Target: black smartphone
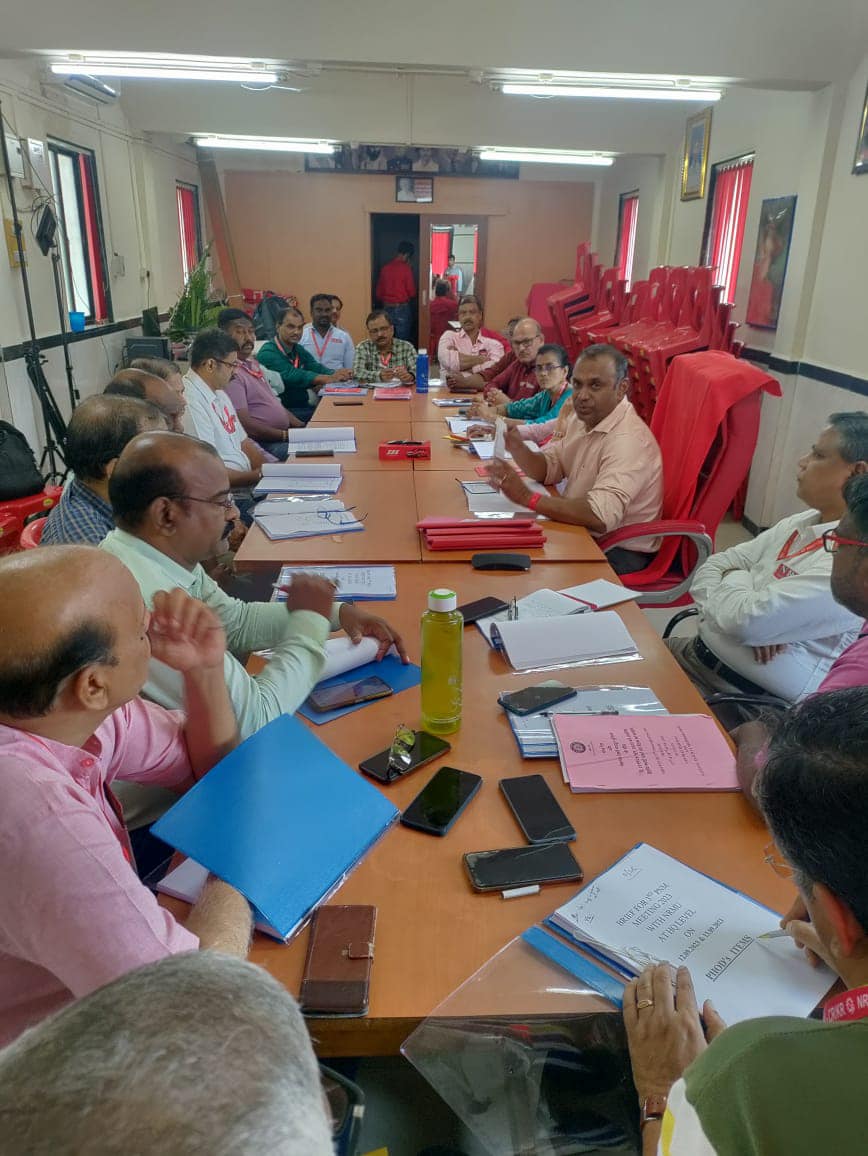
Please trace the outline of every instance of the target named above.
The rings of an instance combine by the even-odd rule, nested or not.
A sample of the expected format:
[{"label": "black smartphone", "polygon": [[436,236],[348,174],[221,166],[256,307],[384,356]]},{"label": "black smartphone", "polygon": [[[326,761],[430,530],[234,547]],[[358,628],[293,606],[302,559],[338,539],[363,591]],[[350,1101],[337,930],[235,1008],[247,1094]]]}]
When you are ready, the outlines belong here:
[{"label": "black smartphone", "polygon": [[424,731],[415,731],[416,738],[413,746],[409,752],[409,764],[398,769],[391,767],[389,760],[390,752],[388,748],[361,762],[358,769],[382,783],[389,783],[403,777],[439,757],[451,749],[450,744],[443,739]]},{"label": "black smartphone", "polygon": [[557,801],[544,777],[539,774],[500,779],[500,787],[523,833],[531,844],[573,841],[576,837],[575,830]]},{"label": "black smartphone", "polygon": [[576,696],[577,692],[576,688],[559,686],[535,685],[510,693],[502,693],[498,698],[498,702],[507,710],[516,715],[526,715],[541,711],[551,706]]},{"label": "black smartphone", "polygon": [[463,615],[465,626],[472,624],[481,618],[495,614],[508,608],[508,604],[499,598],[493,597],[486,597],[458,607],[459,612]]},{"label": "black smartphone", "polygon": [[581,880],[583,876],[581,868],[567,845],[555,842],[507,849],[466,853],[463,859],[473,887],[479,891],[503,890],[527,885]]},{"label": "black smartphone", "polygon": [[442,766],[407,808],[401,817],[401,824],[439,837],[445,835],[463,810],[475,796],[481,786],[482,778],[478,775],[447,766]]},{"label": "black smartphone", "polygon": [[356,681],[339,683],[333,686],[314,689],[308,697],[307,702],[311,709],[319,713],[323,713],[333,710],[390,696],[393,692],[393,687],[377,676],[372,676]]}]

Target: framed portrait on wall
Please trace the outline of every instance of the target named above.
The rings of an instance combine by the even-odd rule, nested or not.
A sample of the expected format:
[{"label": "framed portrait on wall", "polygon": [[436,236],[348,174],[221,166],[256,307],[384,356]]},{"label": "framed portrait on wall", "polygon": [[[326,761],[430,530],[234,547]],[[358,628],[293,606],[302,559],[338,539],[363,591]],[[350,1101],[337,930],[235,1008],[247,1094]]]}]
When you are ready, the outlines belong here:
[{"label": "framed portrait on wall", "polygon": [[852,172],[858,175],[868,173],[868,90],[863,104],[859,133]]},{"label": "framed portrait on wall", "polygon": [[709,107],[702,112],[688,119],[686,126],[682,169],[681,192],[681,201],[688,201],[703,198],[705,194],[710,140],[712,109]]},{"label": "framed portrait on wall", "polygon": [[406,175],[396,176],[396,202],[401,203],[428,204],[433,202],[433,190],[434,182],[432,177],[422,178]]},{"label": "framed portrait on wall", "polygon": [[745,321],[752,327],[773,330],[777,328],[792,235],[797,197],[793,195],[767,199],[762,202],[756,250]]}]

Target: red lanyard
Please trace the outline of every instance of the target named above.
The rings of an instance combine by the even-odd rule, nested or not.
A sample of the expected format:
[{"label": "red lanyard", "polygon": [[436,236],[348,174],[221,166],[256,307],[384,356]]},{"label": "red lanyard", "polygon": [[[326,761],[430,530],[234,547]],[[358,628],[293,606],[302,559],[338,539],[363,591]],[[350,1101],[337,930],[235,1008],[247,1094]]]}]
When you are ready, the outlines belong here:
[{"label": "red lanyard", "polygon": [[299,356],[297,349],[294,357],[292,359],[279,339],[275,336],[275,344],[285,357],[292,362],[294,368],[299,368]]},{"label": "red lanyard", "polygon": [[392,351],[386,356],[380,355],[379,357],[380,363],[384,368],[388,368],[391,362],[393,355]]},{"label": "red lanyard", "polygon": [[263,371],[259,368],[254,368],[255,363],[252,359],[238,364],[250,375],[260,380],[265,380]]},{"label": "red lanyard", "polygon": [[320,347],[317,341],[316,331],[312,326],[310,332],[317,356],[317,360],[321,362],[331,340],[332,340],[333,332],[331,326],[326,336],[324,344]]},{"label": "red lanyard", "polygon": [[228,406],[224,406],[222,414],[217,405],[216,400],[212,400],[212,407],[215,414],[226,432],[231,435],[235,433],[236,427],[236,416],[230,413]]},{"label": "red lanyard", "polygon": [[815,539],[811,542],[797,551],[793,554],[789,553],[790,548],[798,537],[798,529],[791,534],[791,535],[780,551],[777,557],[777,561],[788,561],[792,558],[796,558],[803,555],[814,552],[821,548],[823,544],[822,538]]},{"label": "red lanyard", "polygon": [[868,987],[863,987],[852,989],[830,999],[824,1004],[823,1017],[825,1022],[854,1021],[868,1017]]}]

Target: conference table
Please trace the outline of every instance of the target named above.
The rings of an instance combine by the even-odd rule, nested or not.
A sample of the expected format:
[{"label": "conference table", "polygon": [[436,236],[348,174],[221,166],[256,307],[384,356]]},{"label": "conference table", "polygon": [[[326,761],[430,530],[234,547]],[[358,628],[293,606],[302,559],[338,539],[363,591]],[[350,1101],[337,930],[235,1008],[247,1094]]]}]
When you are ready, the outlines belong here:
[{"label": "conference table", "polygon": [[[329,902],[375,904],[378,912],[369,1012],[364,1018],[311,1020],[311,1032],[321,1057],[394,1054],[415,1026],[507,943],[572,897],[578,884],[544,885],[538,894],[506,901],[497,893],[475,893],[461,863],[464,852],[523,845],[524,840],[499,789],[499,778],[535,773],[543,774],[577,831],[574,851],[588,882],[642,840],[781,911],[792,898],[792,885],[776,876],[762,860],[768,832],[740,793],[644,793],[572,795],[564,785],[557,759],[523,760],[496,697],[501,690],[514,690],[548,676],[516,674],[473,625],[465,629],[462,726],[449,740],[452,750],[436,762],[381,790],[403,811],[441,765],[455,766],[483,776],[483,788],[447,835],[441,839],[395,824],[367,855]],[[420,661],[419,626],[429,588],[454,588],[461,603],[492,595],[507,601],[543,587],[558,589],[598,577],[618,581],[587,534],[578,527],[544,527],[549,539],[529,572],[479,572],[462,559],[428,558],[420,549],[414,523],[418,512],[459,487],[446,472],[435,470],[395,473],[386,469],[347,471],[339,497],[368,513],[366,532],[270,544],[253,528],[238,555],[238,569],[276,568],[281,562],[393,562],[397,573],[397,599],[366,608],[385,617],[404,638],[412,660]],[[634,601],[615,607],[636,643],[642,660],[557,671],[558,679],[577,687],[603,684],[649,686],[672,713],[708,712],[705,705]],[[389,745],[398,724],[420,725],[419,687],[370,704],[347,717],[314,728],[318,737],[351,766]],[[249,956],[294,993],[299,991],[309,932],[305,928],[287,946],[257,934]],[[429,399],[415,398],[421,422],[437,420]],[[373,517],[378,496],[388,516],[381,522]],[[163,899],[181,913],[185,905]],[[480,992],[478,1014],[486,1012]]]}]

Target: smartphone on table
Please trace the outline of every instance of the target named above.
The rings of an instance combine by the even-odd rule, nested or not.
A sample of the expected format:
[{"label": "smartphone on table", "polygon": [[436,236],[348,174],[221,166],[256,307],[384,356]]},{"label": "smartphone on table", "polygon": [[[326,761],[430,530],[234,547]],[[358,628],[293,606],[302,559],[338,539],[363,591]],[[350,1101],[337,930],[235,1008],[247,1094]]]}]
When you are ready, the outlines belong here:
[{"label": "smartphone on table", "polygon": [[484,617],[490,616],[509,608],[507,603],[497,597],[486,597],[458,607],[458,611],[463,615],[465,627]]},{"label": "smartphone on table", "polygon": [[465,853],[464,858],[465,866],[474,889],[481,891],[503,890],[528,885],[582,880],[583,876],[582,870],[566,843],[556,842],[506,849]]},{"label": "smartphone on table", "polygon": [[556,799],[544,777],[539,774],[500,779],[500,787],[524,835],[531,844],[573,841],[576,837],[575,830]]},{"label": "smartphone on table", "polygon": [[391,749],[388,748],[361,762],[358,769],[381,783],[389,783],[403,777],[451,750],[450,744],[442,738],[424,731],[416,731],[414,745],[409,749],[406,765],[397,768],[390,764]]},{"label": "smartphone on table", "polygon": [[461,813],[476,795],[482,783],[481,776],[444,765],[434,775],[401,816],[401,824],[430,834],[444,836]]},{"label": "smartphone on table", "polygon": [[312,710],[321,713],[386,697],[393,695],[393,687],[377,676],[372,676],[356,681],[339,683],[329,687],[315,688],[308,697],[307,702]]},{"label": "smartphone on table", "polygon": [[576,688],[561,685],[539,684],[508,693],[503,693],[498,697],[498,701],[503,708],[517,715],[527,715],[541,711],[577,695]]}]

